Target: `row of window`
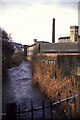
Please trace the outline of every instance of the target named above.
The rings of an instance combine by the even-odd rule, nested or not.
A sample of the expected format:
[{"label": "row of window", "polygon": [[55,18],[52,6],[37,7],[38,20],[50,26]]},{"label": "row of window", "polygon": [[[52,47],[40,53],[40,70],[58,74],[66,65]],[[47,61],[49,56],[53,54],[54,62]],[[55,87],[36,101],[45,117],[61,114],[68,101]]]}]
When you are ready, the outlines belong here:
[{"label": "row of window", "polygon": [[59,39],[58,42],[70,42],[70,39]]}]

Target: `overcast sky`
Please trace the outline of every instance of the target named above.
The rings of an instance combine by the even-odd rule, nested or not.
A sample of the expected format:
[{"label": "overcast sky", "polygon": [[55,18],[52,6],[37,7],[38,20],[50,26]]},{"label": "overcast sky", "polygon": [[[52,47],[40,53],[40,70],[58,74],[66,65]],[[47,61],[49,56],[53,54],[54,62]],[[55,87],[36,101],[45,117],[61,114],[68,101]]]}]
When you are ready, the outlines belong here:
[{"label": "overcast sky", "polygon": [[54,2],[50,0],[14,0],[0,0],[0,27],[4,28],[7,32],[13,34],[11,35],[14,41],[14,42],[18,42],[24,44],[33,44],[33,39],[35,39],[35,38],[39,41],[46,41],[51,42],[52,40],[52,19],[55,18],[56,40],[57,43],[59,37],[69,36],[70,34],[70,26],[74,25],[78,25],[78,0],[67,0],[63,2],[63,0],[56,0],[56,2]]}]

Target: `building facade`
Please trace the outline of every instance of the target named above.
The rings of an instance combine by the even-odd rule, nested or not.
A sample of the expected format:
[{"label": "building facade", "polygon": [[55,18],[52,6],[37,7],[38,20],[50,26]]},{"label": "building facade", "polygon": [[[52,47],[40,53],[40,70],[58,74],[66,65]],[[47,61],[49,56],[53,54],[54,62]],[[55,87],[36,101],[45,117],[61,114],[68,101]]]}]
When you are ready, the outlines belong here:
[{"label": "building facade", "polygon": [[58,43],[63,42],[79,42],[80,41],[79,30],[79,26],[70,26],[70,36],[66,37],[61,37],[58,39]]}]

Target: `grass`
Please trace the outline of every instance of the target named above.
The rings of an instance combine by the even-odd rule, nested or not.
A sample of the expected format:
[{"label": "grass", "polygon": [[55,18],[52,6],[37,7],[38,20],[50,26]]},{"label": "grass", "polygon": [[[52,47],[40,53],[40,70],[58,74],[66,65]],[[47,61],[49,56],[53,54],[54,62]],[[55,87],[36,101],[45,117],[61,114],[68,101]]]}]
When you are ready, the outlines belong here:
[{"label": "grass", "polygon": [[[71,73],[71,77],[65,76],[63,71],[65,71],[61,68],[58,68],[56,64],[55,65],[53,64],[48,64],[34,61],[32,63],[33,68],[32,66],[33,79],[32,80],[34,85],[38,85],[39,89],[40,87],[41,92],[45,94],[48,98],[52,98],[53,103],[54,101],[58,101],[58,93],[60,93],[60,98],[63,99],[68,97],[73,96],[73,88],[75,93],[75,94],[79,94],[80,82],[78,77],[76,81],[76,77],[72,74]],[[74,101],[75,100],[70,100],[69,104],[71,113],[72,118],[73,117],[75,117]],[[77,111],[80,119],[80,111],[79,107],[80,109],[79,99],[76,99],[77,107]],[[64,103],[62,103],[63,109],[66,109],[66,104]],[[56,72],[56,78],[55,75],[55,70]]]}]

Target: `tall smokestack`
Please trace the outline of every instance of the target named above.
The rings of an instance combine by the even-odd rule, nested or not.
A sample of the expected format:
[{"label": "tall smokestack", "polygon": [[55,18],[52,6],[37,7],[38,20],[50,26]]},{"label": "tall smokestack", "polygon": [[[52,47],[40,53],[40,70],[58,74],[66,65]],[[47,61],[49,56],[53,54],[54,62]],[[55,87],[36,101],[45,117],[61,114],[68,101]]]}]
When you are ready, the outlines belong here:
[{"label": "tall smokestack", "polygon": [[55,43],[55,18],[53,18],[53,22],[52,29],[52,43]]}]

